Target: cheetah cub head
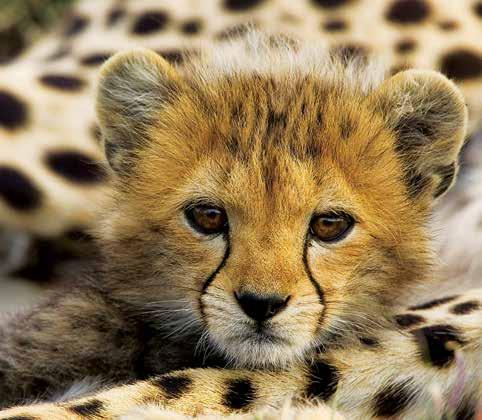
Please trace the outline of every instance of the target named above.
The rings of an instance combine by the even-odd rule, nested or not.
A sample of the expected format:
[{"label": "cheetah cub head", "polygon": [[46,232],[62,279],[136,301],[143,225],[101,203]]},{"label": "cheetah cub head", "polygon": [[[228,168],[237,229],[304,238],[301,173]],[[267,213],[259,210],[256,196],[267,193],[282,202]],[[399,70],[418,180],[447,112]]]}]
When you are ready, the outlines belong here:
[{"label": "cheetah cub head", "polygon": [[121,53],[108,60],[101,72],[97,101],[98,116],[104,139],[106,156],[116,178],[113,203],[100,232],[110,273],[107,283],[114,294],[166,332],[174,335],[193,334],[203,344],[220,352],[239,366],[281,366],[301,357],[314,346],[328,345],[337,339],[367,331],[382,319],[385,310],[398,303],[405,289],[424,278],[431,257],[427,227],[433,201],[451,186],[457,171],[457,159],[465,134],[467,115],[464,100],[454,84],[436,72],[408,70],[386,78],[371,63],[333,58],[319,47],[288,44],[253,33],[247,39],[208,49],[181,69],[175,69],[152,51],[143,50]]}]

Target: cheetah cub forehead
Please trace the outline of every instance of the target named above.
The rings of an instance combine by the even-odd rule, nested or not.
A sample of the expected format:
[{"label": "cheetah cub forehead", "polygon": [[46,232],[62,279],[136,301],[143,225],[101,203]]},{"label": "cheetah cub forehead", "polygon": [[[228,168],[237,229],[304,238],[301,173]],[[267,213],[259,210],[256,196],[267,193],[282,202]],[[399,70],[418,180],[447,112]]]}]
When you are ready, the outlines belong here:
[{"label": "cheetah cub forehead", "polygon": [[113,293],[140,310],[169,333],[198,335],[200,343],[220,352],[237,365],[283,365],[303,356],[307,350],[379,324],[383,312],[400,301],[404,290],[423,278],[431,260],[426,226],[432,202],[451,186],[457,171],[457,157],[465,134],[467,114],[462,96],[452,83],[436,72],[408,70],[386,79],[371,63],[332,57],[316,46],[293,43],[251,32],[246,39],[208,48],[181,73],[153,52],[141,49],[116,55],[101,68],[97,105],[107,158],[116,176],[117,199],[100,232],[112,274],[109,280]]}]

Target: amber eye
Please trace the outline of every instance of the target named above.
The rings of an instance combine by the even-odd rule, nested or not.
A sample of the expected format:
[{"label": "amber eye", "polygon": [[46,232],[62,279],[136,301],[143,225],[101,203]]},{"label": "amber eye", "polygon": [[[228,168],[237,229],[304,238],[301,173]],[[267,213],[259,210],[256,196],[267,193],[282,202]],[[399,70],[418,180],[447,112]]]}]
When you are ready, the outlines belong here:
[{"label": "amber eye", "polygon": [[354,224],[354,219],[347,214],[329,213],[314,216],[310,224],[310,230],[311,234],[321,241],[326,242],[334,242],[343,239],[350,231]]},{"label": "amber eye", "polygon": [[201,233],[208,235],[213,234],[221,233],[226,231],[228,226],[226,212],[222,209],[217,207],[206,205],[197,205],[186,210],[186,216],[192,227]]}]

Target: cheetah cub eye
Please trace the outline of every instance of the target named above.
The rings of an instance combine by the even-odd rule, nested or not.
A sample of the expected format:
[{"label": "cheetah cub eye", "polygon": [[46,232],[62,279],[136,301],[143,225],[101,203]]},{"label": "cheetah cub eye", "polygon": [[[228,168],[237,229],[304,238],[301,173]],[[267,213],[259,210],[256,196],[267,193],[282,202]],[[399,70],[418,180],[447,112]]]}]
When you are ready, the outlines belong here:
[{"label": "cheetah cub eye", "polygon": [[225,210],[212,205],[195,205],[197,206],[190,207],[185,210],[185,216],[192,228],[205,235],[210,235],[224,233],[228,230],[228,219]]},{"label": "cheetah cub eye", "polygon": [[353,217],[347,214],[331,212],[331,213],[320,214],[313,217],[310,223],[310,234],[315,238],[322,242],[329,243],[337,242],[345,238],[351,231],[355,223]]}]

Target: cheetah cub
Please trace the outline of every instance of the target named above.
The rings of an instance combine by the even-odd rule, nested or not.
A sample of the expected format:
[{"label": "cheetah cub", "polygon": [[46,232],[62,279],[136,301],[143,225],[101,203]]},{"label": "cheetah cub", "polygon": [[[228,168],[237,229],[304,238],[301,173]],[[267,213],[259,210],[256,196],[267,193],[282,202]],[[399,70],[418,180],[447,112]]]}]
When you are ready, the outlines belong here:
[{"label": "cheetah cub", "polygon": [[[110,59],[101,70],[96,104],[107,158],[114,175],[113,190],[97,233],[105,257],[96,276],[76,290],[57,295],[29,313],[17,316],[2,327],[0,345],[0,405],[5,407],[51,396],[86,378],[96,378],[84,399],[13,408],[0,413],[2,419],[115,418],[142,404],[157,404],[182,413],[227,413],[281,405],[288,399],[331,401],[350,418],[391,417],[424,418],[438,410],[440,415],[468,418],[475,414],[480,382],[481,340],[480,290],[442,298],[443,288],[432,279],[432,257],[428,227],[433,201],[446,192],[456,178],[458,156],[466,131],[467,113],[462,96],[454,84],[436,72],[408,70],[387,78],[373,62],[332,56],[317,46],[290,42],[252,32],[245,39],[206,49],[180,72],[148,49],[121,53]],[[434,281],[440,299],[402,309],[414,296],[415,286]],[[439,394],[438,403],[431,397],[435,388]]]}]

